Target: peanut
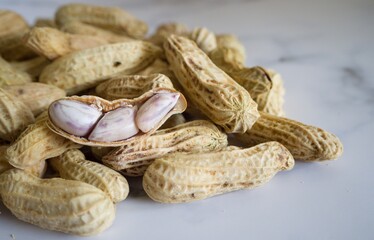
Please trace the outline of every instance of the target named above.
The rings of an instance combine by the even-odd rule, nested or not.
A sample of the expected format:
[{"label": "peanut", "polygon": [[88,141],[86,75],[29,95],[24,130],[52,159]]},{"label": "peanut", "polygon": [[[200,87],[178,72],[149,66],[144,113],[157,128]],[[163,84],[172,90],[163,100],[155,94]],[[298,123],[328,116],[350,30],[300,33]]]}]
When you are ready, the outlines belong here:
[{"label": "peanut", "polygon": [[98,163],[93,162],[85,159],[85,157],[82,152],[77,149],[67,151],[58,157],[51,159],[50,162],[53,168],[58,171],[58,172],[62,178],[70,180],[75,180],[87,183],[92,185],[100,189],[104,192],[107,193],[114,203],[116,203],[125,200],[129,192],[129,187],[126,179],[120,174],[113,170]]},{"label": "peanut", "polygon": [[[23,61],[14,62],[10,62],[11,66],[18,71],[28,73],[31,77],[33,81],[36,81],[38,78],[44,67],[48,65],[50,63],[46,58],[42,57],[36,57],[29,60]],[[25,81],[28,82],[30,81]]]},{"label": "peanut", "polygon": [[88,137],[88,140],[93,141],[98,141],[109,142],[118,141],[129,138],[135,135],[139,132],[139,125],[136,121],[135,117],[139,114],[137,111],[137,107],[123,107],[111,111],[104,114],[103,116],[97,123]]},{"label": "peanut", "polygon": [[65,180],[60,178],[46,179],[40,179],[22,170],[16,169],[11,169],[0,175],[0,192],[3,203],[18,219],[38,226],[46,229],[84,236],[94,235],[99,233],[108,228],[113,222],[115,215],[115,207],[109,197],[104,192],[97,188],[84,182],[69,180]]},{"label": "peanut", "polygon": [[41,74],[40,78],[40,82],[54,85],[63,89],[69,94],[73,94],[78,92],[95,86],[104,80],[109,78],[119,73],[126,74],[131,74],[136,72],[150,64],[161,52],[159,48],[145,42],[139,41],[127,42],[101,46],[74,52],[59,58],[45,68]]},{"label": "peanut", "polygon": [[0,89],[0,126],[1,124],[0,133],[0,138],[9,141],[14,141],[23,130],[30,124],[34,122],[34,118],[33,114],[29,108],[20,100],[6,92],[4,89]]},{"label": "peanut", "polygon": [[27,34],[23,37],[24,44],[38,54],[52,60],[72,52],[107,44],[110,43],[109,42],[97,37],[92,36],[80,35],[75,35],[67,33],[62,32],[56,29],[47,27],[35,27]]},{"label": "peanut", "polygon": [[0,87],[9,85],[18,84],[23,84],[29,82],[33,81],[32,80],[31,76],[26,72],[25,72],[14,67],[9,63],[7,61],[0,57]]},{"label": "peanut", "polygon": [[159,130],[147,138],[140,141],[131,141],[113,150],[101,159],[105,164],[116,170],[123,170],[124,175],[139,176],[143,175],[146,167],[152,163],[155,158],[159,158],[171,153],[182,152],[188,153],[207,152],[218,150],[227,146],[227,136],[223,133],[211,122],[202,120],[198,120],[179,125],[175,127],[168,129]]},{"label": "peanut", "polygon": [[[11,165],[9,163],[6,157],[6,152],[9,146],[7,145],[2,145],[4,146],[0,146],[0,175],[4,172],[10,169],[11,169],[15,168]],[[23,169],[27,172],[33,175],[38,177],[42,177],[44,174],[47,168],[47,166],[46,162],[43,161],[39,163],[30,167]]]},{"label": "peanut", "polygon": [[0,10],[0,52],[1,52],[6,49],[12,48],[18,45],[19,42],[23,35],[28,32],[29,28],[28,24],[27,23],[23,17],[16,13],[12,11],[6,10]]},{"label": "peanut", "polygon": [[4,90],[18,99],[24,103],[32,112],[36,116],[46,110],[52,102],[56,100],[65,96],[65,92],[61,89],[54,86],[35,82],[20,84],[8,86],[3,87]]},{"label": "peanut", "polygon": [[81,22],[75,21],[66,21],[68,22],[64,22],[60,27],[60,30],[69,33],[73,34],[86,35],[97,37],[102,39],[110,43],[114,43],[131,41],[135,39],[126,36],[117,34],[113,32],[93,26]]},{"label": "peanut", "polygon": [[258,110],[264,112],[274,115],[280,116],[284,116],[283,104],[284,104],[284,92],[283,82],[281,76],[277,73],[273,71],[265,69],[261,67],[254,67],[250,68],[243,68],[237,71],[228,71],[227,73],[231,76],[242,86],[248,91],[253,99],[258,105]]},{"label": "peanut", "polygon": [[159,125],[159,123],[166,115],[170,110],[174,108],[179,98],[179,93],[160,93],[153,96],[146,101],[139,109],[136,115],[135,121],[137,126],[142,132],[146,133],[153,129],[155,126]]},{"label": "peanut", "polygon": [[292,120],[264,113],[261,113],[261,117],[257,121],[250,130],[243,134],[237,134],[234,136],[249,146],[253,146],[260,143],[271,141],[276,141],[284,145],[291,153],[296,160],[313,161],[330,160],[338,158],[343,153],[343,146],[339,139],[334,135],[322,129]]},{"label": "peanut", "polygon": [[279,171],[292,169],[294,165],[294,160],[288,150],[280,144],[276,142],[267,142],[251,148],[207,153],[185,154],[174,154],[156,159],[148,168],[145,173],[143,179],[143,188],[150,198],[156,201],[166,203],[174,203],[189,202],[204,199],[216,195],[236,190],[256,187],[262,185],[267,182]]},{"label": "peanut", "polygon": [[207,54],[217,48],[217,43],[215,34],[206,28],[197,28],[192,31],[191,36],[190,36],[193,41],[195,41],[198,47]]},{"label": "peanut", "polygon": [[[153,89],[134,99],[121,99],[110,101],[94,96],[77,96],[67,97],[56,101],[49,106],[49,120],[48,124],[51,130],[60,135],[73,141],[83,145],[94,146],[119,146],[130,140],[139,139],[149,136],[161,126],[171,115],[183,112],[186,107],[186,101],[182,95],[173,89],[162,88],[160,89]],[[104,115],[103,122],[98,121]],[[143,131],[136,134],[138,128]],[[154,111],[148,111],[149,106]],[[112,131],[117,131],[113,135]],[[127,113],[124,115],[119,113]]]},{"label": "peanut", "polygon": [[151,90],[159,88],[173,88],[173,85],[169,78],[162,74],[153,74],[148,76],[132,75],[115,77],[100,84],[96,87],[96,91],[97,95],[104,98],[108,100],[113,100],[123,98],[135,98],[140,96],[146,92]]},{"label": "peanut", "polygon": [[16,60],[23,57],[25,57],[21,55],[17,56],[10,55],[19,49],[22,43],[21,42],[23,35],[29,31],[29,27],[27,23],[23,17],[16,13],[8,10],[0,10],[0,53],[5,59],[10,60]]},{"label": "peanut", "polygon": [[198,48],[194,42],[182,37],[170,36],[164,46],[167,58],[175,75],[182,86],[188,99],[215,123],[223,127],[227,133],[238,132],[244,132],[251,127],[259,116],[257,109],[257,105],[251,98],[249,93],[224,72],[212,63],[212,61]]},{"label": "peanut", "polygon": [[217,35],[216,34],[217,48],[209,52],[209,56],[215,64],[227,72],[240,70],[244,67],[245,63],[245,48],[235,36],[227,34]]},{"label": "peanut", "polygon": [[65,21],[77,21],[89,24],[96,26],[136,38],[143,38],[148,31],[148,27],[146,23],[136,18],[125,11],[119,8],[111,7],[103,7],[91,5],[81,4],[68,4],[59,8],[56,13],[55,18],[58,25],[62,25]]},{"label": "peanut", "polygon": [[164,23],[166,24],[161,24],[156,30],[156,32],[147,40],[161,47],[162,47],[164,43],[169,36],[173,34],[186,37],[189,35],[189,31],[187,27],[183,24],[179,23]]},{"label": "peanut", "polygon": [[43,116],[37,121],[33,124],[29,125],[23,133],[17,138],[15,142],[10,145],[6,152],[6,157],[10,164],[17,168],[24,169],[36,165],[45,160],[49,158],[55,157],[60,155],[68,149],[77,148],[81,147],[81,146],[71,141],[56,134],[49,129],[46,124],[47,120],[47,116]]}]

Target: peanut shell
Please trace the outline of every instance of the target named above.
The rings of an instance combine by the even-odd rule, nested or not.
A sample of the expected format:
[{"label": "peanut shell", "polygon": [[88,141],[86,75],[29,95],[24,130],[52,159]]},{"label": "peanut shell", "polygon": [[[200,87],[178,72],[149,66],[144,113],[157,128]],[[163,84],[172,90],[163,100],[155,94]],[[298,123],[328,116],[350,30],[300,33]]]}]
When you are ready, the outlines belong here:
[{"label": "peanut shell", "polygon": [[72,52],[107,44],[109,44],[109,42],[97,37],[92,36],[80,35],[75,35],[67,33],[62,32],[56,29],[47,27],[35,27],[27,34],[23,37],[24,44],[38,54],[52,60]]},{"label": "peanut shell", "polygon": [[81,22],[75,21],[68,21],[64,23],[60,26],[60,30],[69,33],[73,34],[86,35],[97,37],[102,39],[110,43],[117,43],[122,42],[133,41],[134,39],[127,36],[117,34],[113,32],[87,24]]},{"label": "peanut shell", "polygon": [[33,114],[36,116],[48,109],[49,105],[54,101],[61,98],[65,97],[66,95],[65,91],[52,85],[43,84],[43,83],[32,82],[30,83],[7,86],[3,87],[4,90],[18,99],[22,101],[25,105],[29,107]]},{"label": "peanut shell", "polygon": [[134,177],[134,169],[137,168],[142,167],[143,171],[138,171],[136,176],[140,176],[144,174],[145,168],[142,166],[147,166],[151,164],[154,159],[178,152],[190,153],[207,152],[215,151],[223,148],[227,146],[227,136],[223,133],[211,122],[202,120],[198,120],[196,121],[188,122],[169,129],[159,130],[147,138],[137,141],[133,141],[129,142],[124,145],[114,149],[108,154],[102,158],[103,163],[116,170],[121,170],[126,176],[129,171]]},{"label": "peanut shell", "polygon": [[18,84],[23,84],[29,82],[33,81],[32,80],[31,76],[26,72],[18,69],[2,58],[0,56],[0,87],[9,85]]},{"label": "peanut shell", "polygon": [[173,154],[157,159],[149,166],[144,175],[143,180],[143,188],[150,198],[156,201],[164,203],[174,203],[189,202],[203,199],[227,192],[243,189],[250,189],[265,184],[279,171],[292,169],[294,165],[294,160],[288,150],[283,146],[276,142],[269,142],[250,148],[237,150],[233,149],[216,152],[206,153],[184,154]]},{"label": "peanut shell", "polygon": [[330,160],[338,158],[343,153],[343,146],[339,139],[334,135],[322,129],[285,118],[272,115],[265,113],[261,113],[261,117],[257,121],[250,130],[243,134],[236,134],[235,137],[249,146],[253,146],[260,143],[272,141],[276,141],[284,145],[291,153],[296,160],[313,161]]},{"label": "peanut shell", "polygon": [[[57,126],[49,119],[48,126],[51,130],[59,135],[72,141],[83,145],[92,146],[113,147],[122,145],[129,141],[133,140],[137,141],[143,138],[147,137],[155,132],[171,115],[183,112],[186,109],[187,103],[183,95],[179,93],[179,98],[176,104],[172,110],[168,112],[164,118],[152,129],[149,132],[145,133],[140,132],[134,136],[126,139],[117,141],[109,142],[89,140],[86,138],[73,135],[66,132]],[[137,98],[131,99],[121,99],[110,101],[104,99],[99,97],[93,96],[75,96],[67,97],[60,100],[72,100],[87,104],[88,105],[94,106],[99,109],[104,113],[114,110],[121,107],[133,107],[141,105],[154,95],[158,93],[167,93],[165,92],[174,93],[178,93],[175,89],[161,88],[156,88],[158,89],[153,89],[145,93]]]},{"label": "peanut shell", "polygon": [[77,21],[93,25],[132,37],[137,38],[143,38],[148,31],[148,27],[146,23],[136,18],[127,12],[120,8],[114,7],[104,7],[85,4],[71,3],[73,4],[67,4],[59,8],[56,13],[55,18],[58,25],[63,25],[64,22],[69,21]]},{"label": "peanut shell", "polygon": [[23,133],[17,138],[15,142],[10,145],[6,153],[6,157],[11,165],[17,168],[24,169],[37,164],[47,159],[61,155],[64,152],[70,149],[76,148],[80,148],[81,146],[71,141],[56,134],[49,129],[46,124],[47,120],[47,116],[43,116],[37,121],[33,124],[29,125]]},{"label": "peanut shell", "polygon": [[30,124],[34,122],[34,117],[31,111],[21,100],[5,91],[5,90],[0,88],[0,138],[9,141],[14,141],[23,130]]},{"label": "peanut shell", "polygon": [[140,41],[133,41],[129,42],[106,45],[74,52],[57,59],[43,70],[40,77],[40,82],[54,85],[63,89],[69,94],[74,94],[80,91],[94,87],[101,82],[117,74],[131,74],[138,71],[154,61],[161,52],[161,49],[151,44]]},{"label": "peanut shell", "polygon": [[83,236],[89,236],[97,234],[108,228],[113,222],[115,215],[115,206],[107,195],[96,187],[80,181],[66,180],[60,178],[46,179],[40,179],[22,170],[16,169],[12,169],[0,175],[0,192],[3,203],[18,219],[38,226],[45,229]]},{"label": "peanut shell", "polygon": [[188,99],[215,123],[223,127],[227,133],[239,132],[243,133],[251,127],[259,116],[257,109],[257,105],[251,98],[248,92],[223,71],[213,64],[206,54],[199,49],[194,42],[185,38],[172,35],[167,41],[164,46],[168,61],[180,84],[181,84]]},{"label": "peanut shell", "polygon": [[148,76],[132,75],[122,76],[116,77],[106,81],[100,84],[96,87],[96,91],[97,95],[108,100],[114,100],[122,98],[135,98],[140,96],[146,92],[158,88],[173,88],[173,85],[168,77],[162,74],[153,74]]},{"label": "peanut shell", "polygon": [[65,152],[61,155],[57,157],[53,158],[49,161],[54,169],[58,172],[63,179],[74,180],[81,181],[92,185],[100,189],[107,194],[112,200],[115,203],[125,200],[129,192],[129,187],[126,179],[122,175],[115,171],[101,164],[87,160],[82,152],[77,149],[73,149]]}]

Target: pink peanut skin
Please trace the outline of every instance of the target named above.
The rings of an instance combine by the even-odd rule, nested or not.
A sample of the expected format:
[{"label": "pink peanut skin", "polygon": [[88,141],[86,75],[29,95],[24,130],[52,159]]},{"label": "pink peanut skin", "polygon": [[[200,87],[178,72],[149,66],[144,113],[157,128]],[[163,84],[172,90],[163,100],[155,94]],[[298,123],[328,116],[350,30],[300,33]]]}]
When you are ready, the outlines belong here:
[{"label": "pink peanut skin", "polygon": [[89,140],[109,142],[113,141],[117,141],[129,138],[137,134],[139,130],[135,123],[136,108],[127,107],[123,107],[106,113],[99,121],[93,130],[88,138]]},{"label": "pink peanut skin", "polygon": [[149,131],[162,120],[169,111],[175,106],[177,102],[179,97],[179,93],[158,93],[149,99],[140,107],[136,117],[136,123],[138,127],[141,131],[145,133]]}]

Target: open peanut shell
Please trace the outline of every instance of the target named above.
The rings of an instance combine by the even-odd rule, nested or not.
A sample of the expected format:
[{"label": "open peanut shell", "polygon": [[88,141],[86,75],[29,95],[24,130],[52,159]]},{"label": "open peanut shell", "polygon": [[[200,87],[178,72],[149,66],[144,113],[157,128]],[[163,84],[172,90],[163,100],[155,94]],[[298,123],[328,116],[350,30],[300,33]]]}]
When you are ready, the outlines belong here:
[{"label": "open peanut shell", "polygon": [[[90,140],[85,137],[76,136],[65,131],[54,123],[51,119],[50,110],[48,113],[49,118],[47,122],[48,127],[55,133],[81,145],[94,146],[112,147],[116,146],[120,146],[124,144],[129,141],[133,141],[135,139],[141,139],[146,137],[154,133],[168,118],[174,114],[181,113],[185,110],[187,106],[187,102],[184,96],[179,92],[173,89],[169,88],[157,88],[151,90],[136,98],[132,99],[120,99],[112,101],[107,100],[96,96],[75,96],[65,97],[56,101],[65,100],[71,100],[80,102],[97,108],[104,114],[110,111],[123,107],[136,107],[138,108],[154,95],[161,93],[178,93],[179,95],[177,102],[171,110],[149,131],[145,133],[140,131],[135,135],[126,139],[115,141],[108,142],[104,141],[98,141]],[[51,109],[52,103],[49,108]]]}]

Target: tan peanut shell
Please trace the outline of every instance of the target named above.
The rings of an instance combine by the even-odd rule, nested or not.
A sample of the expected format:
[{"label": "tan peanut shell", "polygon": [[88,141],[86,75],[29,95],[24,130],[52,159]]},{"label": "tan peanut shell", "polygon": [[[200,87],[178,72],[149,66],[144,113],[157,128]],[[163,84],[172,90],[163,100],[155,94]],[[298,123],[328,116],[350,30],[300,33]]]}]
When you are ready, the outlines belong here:
[{"label": "tan peanut shell", "polygon": [[251,68],[243,68],[239,70],[229,70],[227,73],[242,86],[248,91],[253,99],[258,105],[258,110],[264,112],[274,115],[280,116],[284,116],[283,103],[284,105],[284,91],[283,82],[280,75],[273,71],[265,69],[261,67],[256,66]]},{"label": "tan peanut shell", "polygon": [[21,100],[5,91],[5,90],[0,88],[0,138],[9,141],[14,141],[23,130],[30,124],[34,122],[34,116],[30,109],[24,104]]},{"label": "tan peanut shell", "polygon": [[194,42],[185,38],[172,35],[167,41],[164,46],[167,58],[173,71],[184,90],[188,99],[215,123],[223,127],[227,133],[238,132],[244,132],[250,128],[259,116],[257,109],[257,105],[251,98],[248,92],[223,71],[213,64],[206,54],[199,49]]},{"label": "tan peanut shell", "polygon": [[0,53],[2,53],[6,50],[16,48],[20,43],[21,39],[25,33],[29,32],[29,27],[27,23],[24,18],[20,15],[12,11],[6,10],[0,10]]},{"label": "tan peanut shell", "polygon": [[161,52],[161,49],[149,43],[141,41],[133,41],[129,42],[106,45],[74,52],[57,59],[45,68],[41,74],[39,81],[45,83],[54,85],[63,89],[69,94],[74,94],[80,91],[94,87],[99,83],[117,74],[131,74],[136,72],[145,67],[156,59]]},{"label": "tan peanut shell", "polygon": [[217,47],[217,48],[221,49],[225,49],[224,52],[224,59],[228,61],[229,62],[234,63],[238,66],[244,66],[245,64],[246,57],[245,48],[244,46],[236,36],[229,34],[222,34],[220,35],[216,35]]},{"label": "tan peanut shell", "polygon": [[16,169],[12,169],[0,175],[0,192],[3,203],[18,219],[38,226],[45,229],[59,231],[66,233],[84,236],[88,236],[97,234],[108,228],[113,222],[115,215],[115,207],[110,198],[104,192],[97,188],[84,182],[69,180],[65,180],[60,178],[46,179],[40,179],[22,170]]},{"label": "tan peanut shell", "polygon": [[271,141],[277,141],[285,146],[292,154],[295,159],[306,161],[313,161],[330,160],[338,158],[343,153],[343,146],[339,139],[334,135],[317,127],[304,124],[293,120],[264,113],[261,113],[261,117],[257,121],[250,130],[243,134],[237,134],[234,136],[249,146],[253,146],[260,143]]},{"label": "tan peanut shell", "polygon": [[[36,57],[29,60],[23,61],[14,62],[10,62],[11,66],[18,71],[28,73],[31,77],[33,81],[37,80],[37,79],[45,66],[46,67],[50,62],[45,58],[43,57]],[[30,81],[25,81],[28,82]]]},{"label": "tan peanut shell", "polygon": [[81,181],[92,185],[100,189],[107,194],[112,200],[115,203],[125,200],[128,195],[129,191],[129,187],[126,179],[119,173],[99,163],[93,162],[85,159],[85,157],[83,153],[77,149],[73,149],[67,151],[61,155],[52,159],[49,161],[54,169],[58,172],[63,179],[74,180]]},{"label": "tan peanut shell", "polygon": [[218,47],[209,52],[209,56],[214,63],[226,72],[228,73],[232,71],[236,71],[244,68],[245,64],[245,57],[246,59],[245,49],[243,45],[234,35],[226,34],[216,35],[217,46]]},{"label": "tan peanut shell", "polygon": [[129,98],[129,99],[138,97],[150,90],[160,88],[173,88],[173,84],[168,77],[162,74],[154,74],[146,76],[136,75],[119,76],[106,81],[100,84],[96,87],[96,91],[97,95],[108,100],[114,100],[122,98]]},{"label": "tan peanut shell", "polygon": [[[223,133],[211,122],[202,120],[198,120],[196,121],[188,122],[169,129],[158,130],[153,135],[139,141],[132,141],[115,149],[105,156],[103,157],[102,161],[107,165],[116,170],[122,170],[126,175],[128,168],[130,172],[134,168],[150,165],[154,159],[159,158],[172,153],[181,152],[187,153],[208,152],[219,150],[227,146],[227,136]],[[144,171],[142,172],[138,172],[137,176],[143,175]]]},{"label": "tan peanut shell", "polygon": [[197,45],[197,46],[207,54],[217,48],[217,42],[215,34],[206,28],[195,28],[191,33],[190,37]]},{"label": "tan peanut shell", "polygon": [[6,10],[0,10],[0,53],[1,57],[9,61],[13,61],[24,60],[36,55],[22,43],[22,36],[29,31],[29,27],[27,23],[23,17],[16,13],[12,11]]},{"label": "tan peanut shell", "polygon": [[35,27],[28,33],[23,37],[24,44],[38,54],[52,60],[72,52],[107,44],[109,44],[109,42],[95,36],[77,35],[62,32],[56,29],[47,27]]},{"label": "tan peanut shell", "polygon": [[189,35],[189,31],[186,25],[180,23],[170,22],[171,23],[166,23],[159,25],[155,32],[148,40],[158,46],[162,47],[164,43],[169,36],[173,34],[176,35],[183,36],[187,37]]},{"label": "tan peanut shell", "polygon": [[224,193],[237,190],[257,187],[266,183],[279,171],[292,169],[294,165],[294,160],[288,150],[283,146],[276,142],[268,142],[251,148],[234,150],[236,149],[225,150],[217,152],[189,154],[173,154],[157,159],[149,166],[144,175],[143,180],[143,188],[150,198],[156,201],[164,203],[174,203],[189,202],[203,199]]},{"label": "tan peanut shell", "polygon": [[[9,163],[7,158],[6,157],[6,152],[9,146],[7,145],[4,145],[0,146],[0,175],[4,172],[10,169],[11,169],[15,168],[10,164]],[[46,171],[47,167],[47,166],[46,162],[42,161],[42,162],[24,169],[27,172],[33,175],[38,177],[42,177]]]},{"label": "tan peanut shell", "polygon": [[[179,92],[179,97],[177,102],[173,109],[165,115],[165,116],[156,126],[146,133],[140,132],[132,137],[123,140],[111,142],[106,142],[90,140],[86,138],[81,137],[70,134],[66,132],[57,126],[49,119],[48,123],[48,127],[54,132],[61,136],[79,144],[90,146],[95,146],[110,147],[119,146],[123,145],[129,141],[139,141],[143,138],[147,137],[155,132],[170,116],[174,114],[181,113],[186,109],[187,103],[183,95]],[[120,107],[130,107],[139,106],[145,102],[154,95],[158,93],[164,93],[168,92],[173,93],[178,93],[176,90],[167,88],[157,88],[149,91],[136,98],[132,99],[121,99],[110,101],[104,99],[96,96],[74,96],[63,98],[61,99],[66,100],[73,100],[90,105],[94,106],[99,109],[104,113],[111,111]]]},{"label": "tan peanut shell", "polygon": [[10,145],[6,153],[6,157],[11,165],[17,168],[24,169],[37,164],[47,159],[58,156],[67,150],[75,148],[80,148],[81,146],[67,139],[56,134],[49,129],[46,124],[47,120],[46,115],[33,124],[29,125],[23,133],[17,138],[15,142]]},{"label": "tan peanut shell", "polygon": [[84,23],[76,21],[67,21],[62,24],[59,29],[62,31],[73,34],[85,35],[94,36],[102,39],[110,43],[114,43],[131,41],[135,39],[126,36],[117,34],[113,32]]},{"label": "tan peanut shell", "polygon": [[32,80],[31,76],[26,72],[18,69],[2,58],[0,56],[0,87],[9,85],[18,84],[23,84],[29,82],[33,81]]},{"label": "tan peanut shell", "polygon": [[57,24],[60,25],[67,21],[77,21],[89,24],[113,31],[119,33],[127,35],[131,37],[138,38],[143,38],[148,31],[148,27],[146,23],[136,18],[127,12],[120,8],[112,7],[105,7],[83,4],[68,4],[61,7],[57,10],[55,17]]},{"label": "tan peanut shell", "polygon": [[7,86],[3,87],[4,90],[18,99],[22,101],[25,105],[29,107],[33,114],[36,116],[48,109],[49,105],[54,101],[61,98],[65,97],[66,95],[65,91],[52,85],[45,84],[36,82],[32,82],[30,83],[22,84]]},{"label": "tan peanut shell", "polygon": [[283,106],[284,104],[284,100],[285,90],[282,78],[280,74],[272,70],[267,70],[272,81],[272,88],[269,94],[262,110],[264,112],[274,115],[280,116],[284,116],[285,114]]}]

